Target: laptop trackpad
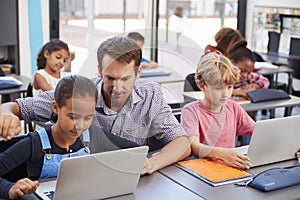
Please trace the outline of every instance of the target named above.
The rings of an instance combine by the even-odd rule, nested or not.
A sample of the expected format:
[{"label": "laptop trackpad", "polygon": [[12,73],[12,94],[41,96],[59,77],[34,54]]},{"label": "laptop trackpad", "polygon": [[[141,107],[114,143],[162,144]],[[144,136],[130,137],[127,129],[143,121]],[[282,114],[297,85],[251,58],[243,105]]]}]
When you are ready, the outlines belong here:
[{"label": "laptop trackpad", "polygon": [[56,180],[52,180],[54,181],[42,182],[41,182],[35,193],[40,197],[43,199],[54,199],[48,196],[53,196],[54,190],[55,192]]}]

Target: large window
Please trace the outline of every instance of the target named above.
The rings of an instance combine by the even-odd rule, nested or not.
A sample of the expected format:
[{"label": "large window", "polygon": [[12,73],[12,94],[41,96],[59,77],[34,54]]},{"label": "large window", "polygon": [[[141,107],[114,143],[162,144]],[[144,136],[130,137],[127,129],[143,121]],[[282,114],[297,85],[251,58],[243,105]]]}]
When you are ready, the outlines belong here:
[{"label": "large window", "polygon": [[[145,44],[143,50],[143,57],[150,59],[157,59],[159,65],[170,67],[184,78],[189,73],[195,71],[195,67],[200,58],[203,53],[203,49],[207,44],[215,45],[213,37],[218,30],[223,26],[237,28],[237,0],[158,0],[160,1],[151,0],[59,0],[60,8],[60,38],[69,44],[71,51],[75,51],[75,59],[72,63],[72,72],[88,71],[80,69],[84,63],[87,66],[94,65],[92,69],[96,69],[96,57],[95,50],[101,42],[110,37],[119,34],[125,34],[132,31],[137,31],[141,33],[145,36]],[[181,7],[185,17],[181,28],[173,19],[172,15],[176,7]],[[182,98],[180,94],[183,89],[183,82],[178,85],[172,84],[166,86],[171,93],[179,95],[174,101],[181,101]],[[177,35],[176,29],[182,30],[181,34]],[[157,32],[153,27],[158,26]],[[154,49],[157,54],[152,54]],[[151,12],[154,8],[156,12]],[[87,59],[92,62],[86,62]]]}]

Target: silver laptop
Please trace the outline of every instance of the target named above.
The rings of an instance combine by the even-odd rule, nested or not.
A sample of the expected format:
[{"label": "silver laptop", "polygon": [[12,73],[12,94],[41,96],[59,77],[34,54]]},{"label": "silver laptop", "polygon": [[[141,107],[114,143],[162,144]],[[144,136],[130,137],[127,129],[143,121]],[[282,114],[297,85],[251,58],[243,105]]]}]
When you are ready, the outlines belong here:
[{"label": "silver laptop", "polygon": [[85,156],[62,159],[57,179],[54,181],[42,182],[35,193],[43,199],[67,200],[100,199],[133,193],[137,186],[148,150],[148,146],[145,146],[132,148],[93,154]]},{"label": "silver laptop", "polygon": [[250,159],[251,164],[253,165],[252,167],[283,161],[293,159],[295,158],[295,153],[300,146],[300,115],[296,115],[294,116],[271,119],[259,121],[256,122],[250,142],[247,153],[247,155]]}]

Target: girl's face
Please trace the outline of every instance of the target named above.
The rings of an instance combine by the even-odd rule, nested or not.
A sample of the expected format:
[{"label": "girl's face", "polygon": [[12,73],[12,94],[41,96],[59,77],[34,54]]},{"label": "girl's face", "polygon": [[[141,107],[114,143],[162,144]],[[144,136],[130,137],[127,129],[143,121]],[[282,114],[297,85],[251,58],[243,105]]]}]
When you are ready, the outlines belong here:
[{"label": "girl's face", "polygon": [[204,92],[205,96],[203,100],[204,105],[208,108],[212,110],[217,112],[221,111],[222,106],[224,106],[231,97],[233,90],[233,85],[227,85],[223,84],[215,85],[205,84],[207,85],[203,85],[202,89]]},{"label": "girl's face", "polygon": [[78,138],[82,133],[90,127],[93,117],[95,109],[96,101],[95,102],[95,97],[91,97],[87,95],[68,99],[66,101],[66,105],[61,107],[61,108],[57,106],[56,102],[53,102],[53,108],[54,112],[58,115],[58,119],[57,123],[61,134],[60,135],[65,138],[65,140],[69,139],[73,140]]},{"label": "girl's face", "polygon": [[243,59],[243,60],[233,64],[238,67],[240,70],[240,81],[246,80],[250,72],[252,72],[254,68],[254,62],[247,58],[245,59]]},{"label": "girl's face", "polygon": [[50,53],[47,51],[44,52],[44,56],[45,56],[47,62],[46,63],[45,69],[51,70],[53,72],[58,72],[63,68],[65,64],[68,60],[69,56],[69,51],[68,51],[64,49],[59,49],[61,50],[54,51],[51,53]]}]

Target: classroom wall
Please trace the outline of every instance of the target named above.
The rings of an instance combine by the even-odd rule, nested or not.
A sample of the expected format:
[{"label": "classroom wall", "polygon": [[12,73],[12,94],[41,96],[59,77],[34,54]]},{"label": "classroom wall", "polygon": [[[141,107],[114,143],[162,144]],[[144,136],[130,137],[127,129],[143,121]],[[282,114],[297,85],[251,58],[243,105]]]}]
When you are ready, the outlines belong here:
[{"label": "classroom wall", "polygon": [[253,19],[253,15],[254,7],[257,6],[277,7],[282,8],[299,8],[300,6],[300,1],[298,0],[255,0],[248,0],[247,3],[246,23],[246,31],[245,36],[248,42],[248,44],[251,44],[252,42],[252,37]]},{"label": "classroom wall", "polygon": [[[36,65],[35,61],[37,53],[44,43],[50,40],[49,39],[49,1],[43,0],[19,0],[19,36],[20,66],[20,74],[28,77],[32,77],[32,75],[36,70]],[[34,13],[32,10],[34,8]]]}]

